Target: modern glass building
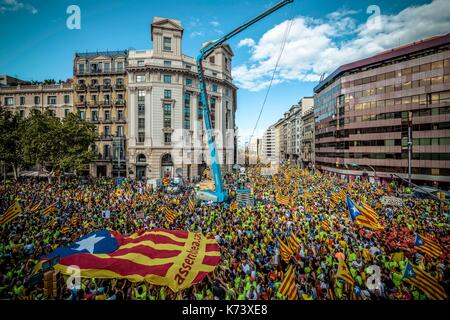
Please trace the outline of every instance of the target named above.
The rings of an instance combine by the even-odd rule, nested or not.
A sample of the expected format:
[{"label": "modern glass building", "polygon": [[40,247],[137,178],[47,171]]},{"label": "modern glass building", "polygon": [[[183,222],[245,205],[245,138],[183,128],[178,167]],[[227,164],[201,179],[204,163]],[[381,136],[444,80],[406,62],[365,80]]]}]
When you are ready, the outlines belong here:
[{"label": "modern glass building", "polygon": [[317,168],[353,178],[364,174],[377,179],[389,179],[393,173],[408,179],[410,163],[412,180],[427,184],[450,185],[450,33],[444,35],[431,38],[386,51],[371,57],[341,66],[315,87],[315,163]]}]

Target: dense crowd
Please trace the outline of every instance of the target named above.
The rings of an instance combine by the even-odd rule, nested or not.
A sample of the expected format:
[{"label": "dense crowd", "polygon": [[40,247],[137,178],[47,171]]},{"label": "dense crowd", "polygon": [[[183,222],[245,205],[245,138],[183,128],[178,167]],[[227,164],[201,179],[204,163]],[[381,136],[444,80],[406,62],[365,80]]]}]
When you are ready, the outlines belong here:
[{"label": "dense crowd", "polygon": [[[80,290],[64,289],[58,299],[73,300],[86,300],[225,299],[252,300],[287,299],[279,291],[288,264],[281,259],[278,239],[286,239],[286,235],[294,233],[301,243],[290,264],[295,264],[295,280],[299,300],[389,299],[414,300],[427,299],[423,292],[401,279],[407,261],[411,261],[436,278],[449,294],[450,290],[448,216],[443,213],[437,201],[405,198],[403,205],[386,207],[379,199],[391,191],[388,186],[375,185],[365,181],[347,182],[330,175],[284,167],[279,173],[272,176],[261,174],[259,169],[249,170],[243,178],[251,188],[256,201],[254,206],[243,207],[227,204],[197,203],[195,212],[188,212],[185,205],[193,190],[189,188],[177,195],[155,190],[144,183],[125,180],[119,188],[113,179],[96,179],[84,184],[76,180],[57,182],[30,180],[9,182],[0,186],[0,212],[5,212],[10,205],[17,201],[24,210],[23,215],[0,227],[0,299],[44,300],[43,283],[31,287],[28,282],[39,259],[59,247],[70,245],[79,238],[93,231],[114,230],[126,235],[143,229],[162,228],[196,231],[215,236],[221,248],[221,260],[217,268],[200,283],[174,294],[169,288],[117,279],[83,279]],[[383,230],[373,231],[358,226],[350,219],[345,199],[334,201],[331,196],[337,187],[355,201],[368,203],[378,213]],[[414,249],[414,237],[417,232],[438,241],[444,253],[436,260]],[[350,291],[336,277],[339,257],[344,257],[355,283]],[[379,265],[381,284],[375,288],[367,284],[371,265]],[[172,224],[167,223],[163,208],[167,206],[180,209],[180,217]],[[276,201],[276,193],[292,196],[292,204],[281,204]],[[44,215],[41,210],[55,202],[57,211]],[[106,219],[102,215],[103,210],[111,210],[111,217]],[[238,176],[229,176],[228,180],[238,180]],[[30,212],[38,203],[40,210]],[[236,191],[230,186],[231,199]]]}]

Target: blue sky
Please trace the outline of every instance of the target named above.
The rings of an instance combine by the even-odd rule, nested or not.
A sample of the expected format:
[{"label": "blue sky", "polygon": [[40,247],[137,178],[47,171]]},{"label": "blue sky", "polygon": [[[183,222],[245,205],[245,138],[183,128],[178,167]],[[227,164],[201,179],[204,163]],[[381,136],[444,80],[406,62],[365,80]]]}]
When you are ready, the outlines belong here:
[{"label": "blue sky", "polygon": [[[234,77],[239,88],[238,101],[237,123],[242,133],[253,128],[267,89],[268,82],[279,54],[285,30],[290,29],[277,74],[257,131],[263,131],[303,96],[311,96],[321,74],[328,74],[342,63],[361,58],[392,47],[436,34],[450,32],[450,15],[443,8],[445,0],[384,1],[364,0],[352,1],[296,0],[245,31],[229,42],[235,53],[233,63]],[[154,15],[180,19],[185,29],[183,48],[185,54],[195,56],[203,42],[217,38],[259,13],[276,2],[271,0],[167,0],[163,1],[123,0],[70,1],[60,0],[0,0],[0,74],[7,74],[28,80],[65,79],[72,76],[72,65],[74,52],[151,48],[150,25]],[[81,8],[81,30],[70,30],[66,27],[67,7],[73,3]],[[369,21],[374,22],[373,11],[367,14],[367,7],[377,5],[380,12],[380,26],[369,29]]]}]

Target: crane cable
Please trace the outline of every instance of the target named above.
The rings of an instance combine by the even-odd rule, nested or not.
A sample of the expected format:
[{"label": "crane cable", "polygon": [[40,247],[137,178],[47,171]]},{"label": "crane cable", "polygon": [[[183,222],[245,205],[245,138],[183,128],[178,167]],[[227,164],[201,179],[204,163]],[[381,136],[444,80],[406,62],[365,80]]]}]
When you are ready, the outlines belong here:
[{"label": "crane cable", "polygon": [[[292,25],[294,21],[293,16],[291,16],[291,18],[288,23],[287,23],[285,32],[283,38],[282,44],[279,55],[276,62],[269,85],[267,90],[256,122],[252,133],[250,137],[249,138],[248,143],[250,144],[251,140],[254,135],[266,103],[269,94],[272,86],[275,75],[285,47]],[[292,10],[291,8],[291,12],[292,14]]]}]

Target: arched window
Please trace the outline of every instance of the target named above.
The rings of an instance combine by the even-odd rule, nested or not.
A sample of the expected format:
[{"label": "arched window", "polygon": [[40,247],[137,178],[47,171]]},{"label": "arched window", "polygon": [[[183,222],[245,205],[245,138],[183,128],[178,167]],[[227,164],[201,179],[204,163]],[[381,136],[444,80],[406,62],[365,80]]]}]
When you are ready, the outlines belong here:
[{"label": "arched window", "polygon": [[169,166],[173,165],[171,154],[165,154],[162,156],[161,163],[164,166]]},{"label": "arched window", "polygon": [[144,154],[139,154],[137,157],[136,162],[139,163],[144,163],[146,162],[146,158]]}]

